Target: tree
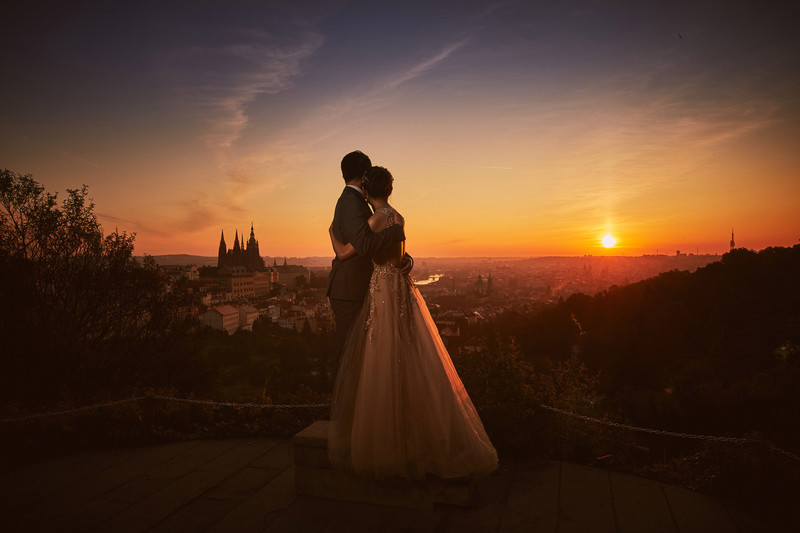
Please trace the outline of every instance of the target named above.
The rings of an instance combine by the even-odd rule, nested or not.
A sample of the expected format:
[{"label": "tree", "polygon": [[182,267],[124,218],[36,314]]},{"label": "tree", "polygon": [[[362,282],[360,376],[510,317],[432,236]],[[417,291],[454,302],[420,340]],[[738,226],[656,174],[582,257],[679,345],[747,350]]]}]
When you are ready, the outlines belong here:
[{"label": "tree", "polygon": [[154,364],[152,351],[157,344],[162,352],[166,349],[164,340],[181,329],[181,321],[177,311],[181,303],[167,288],[154,261],[148,257],[141,263],[133,257],[134,235],[117,231],[104,236],[85,186],[67,190],[66,198],[59,205],[56,194],[49,193],[29,175],[22,175],[3,169],[0,174],[0,332],[4,341],[4,365],[0,400],[29,403],[60,399],[79,399],[123,390],[145,383],[150,384],[163,360]]}]

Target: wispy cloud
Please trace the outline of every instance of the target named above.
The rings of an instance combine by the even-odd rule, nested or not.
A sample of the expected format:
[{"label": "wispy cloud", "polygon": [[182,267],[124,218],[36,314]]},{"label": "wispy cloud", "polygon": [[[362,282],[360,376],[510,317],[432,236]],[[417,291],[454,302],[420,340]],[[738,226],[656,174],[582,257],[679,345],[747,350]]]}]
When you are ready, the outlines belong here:
[{"label": "wispy cloud", "polygon": [[375,84],[372,90],[362,96],[369,97],[374,97],[387,93],[427,72],[440,63],[444,61],[455,52],[465,46],[470,40],[465,38],[447,45],[438,53],[407,69],[398,72],[387,79]]},{"label": "wispy cloud", "polygon": [[[198,139],[207,147],[206,153],[198,156],[210,158],[211,170],[190,191],[189,198],[181,199],[173,205],[170,226],[180,231],[195,232],[211,226],[218,226],[223,220],[232,216],[246,218],[246,200],[257,190],[267,185],[259,178],[269,155],[237,152],[235,145],[251,121],[250,107],[262,96],[278,94],[291,88],[297,76],[302,73],[303,62],[312,56],[324,42],[323,36],[311,26],[298,23],[297,30],[282,40],[270,33],[251,29],[226,31],[224,36],[215,36],[205,43],[177,48],[162,57],[165,74],[170,81],[172,104],[198,125]],[[210,43],[214,39],[225,41],[221,43]]]},{"label": "wispy cloud", "polygon": [[[690,198],[711,203],[715,198],[702,197],[714,189],[703,181],[717,179],[710,170],[736,141],[757,133],[773,124],[780,110],[776,103],[761,99],[743,99],[712,101],[697,96],[703,93],[702,80],[694,80],[679,87],[635,93],[631,103],[619,97],[620,90],[609,87],[606,93],[576,94],[559,102],[564,105],[557,110],[528,117],[527,121],[547,124],[546,133],[535,139],[554,146],[552,153],[545,152],[534,172],[541,191],[537,199],[554,224],[582,226],[593,223],[603,225],[608,218],[618,220],[634,217],[642,224],[662,223],[668,218],[682,215],[682,209],[695,209],[691,202],[674,203],[676,198]],[[536,134],[525,124],[519,128],[530,136]]]},{"label": "wispy cloud", "polygon": [[296,42],[278,45],[270,42],[269,35],[251,31],[240,33],[241,42],[219,46],[192,46],[173,51],[168,62],[176,77],[175,95],[181,103],[189,105],[205,125],[204,141],[214,151],[218,164],[224,164],[228,151],[249,123],[247,107],[261,95],[278,93],[290,87],[294,78],[301,72],[302,62],[313,54],[323,43],[322,35],[313,31],[308,31]]},{"label": "wispy cloud", "polygon": [[[324,107],[315,109],[298,128],[303,130],[301,133],[304,138],[313,138],[315,142],[319,142],[337,134],[343,127],[352,127],[354,110],[358,109],[360,115],[376,111],[386,104],[399,88],[433,70],[470,42],[470,38],[463,38],[454,42],[444,45],[440,51],[433,55],[402,69],[394,69],[387,75],[386,71],[375,72],[375,80],[371,85],[367,82],[361,84],[365,89],[354,88],[346,97],[327,103]],[[350,118],[346,122],[341,119],[346,116]]]}]

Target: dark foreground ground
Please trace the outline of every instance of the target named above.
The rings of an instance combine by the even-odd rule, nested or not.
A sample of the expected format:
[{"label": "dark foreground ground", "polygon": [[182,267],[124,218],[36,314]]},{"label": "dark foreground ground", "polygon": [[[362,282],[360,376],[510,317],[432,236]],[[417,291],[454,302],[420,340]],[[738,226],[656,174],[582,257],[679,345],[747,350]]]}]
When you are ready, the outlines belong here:
[{"label": "dark foreground ground", "polygon": [[753,515],[737,506],[678,487],[608,471],[556,461],[546,461],[501,465],[500,471],[478,482],[478,503],[470,508],[439,506],[431,510],[407,509],[302,496],[295,492],[291,440],[272,439],[235,439],[180,442],[144,448],[81,454],[23,468],[0,477],[0,523],[3,531],[125,531],[320,532],[609,532],[767,532],[800,531],[800,518],[794,520],[790,511],[783,517]]}]

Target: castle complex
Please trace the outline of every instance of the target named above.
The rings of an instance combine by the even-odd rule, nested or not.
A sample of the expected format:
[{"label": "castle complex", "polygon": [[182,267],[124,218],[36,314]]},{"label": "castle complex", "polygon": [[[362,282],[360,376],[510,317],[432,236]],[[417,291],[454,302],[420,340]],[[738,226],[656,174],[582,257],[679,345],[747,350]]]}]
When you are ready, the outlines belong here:
[{"label": "castle complex", "polygon": [[251,228],[250,237],[245,246],[244,238],[242,235],[241,244],[238,234],[238,230],[236,231],[234,244],[232,249],[227,249],[224,237],[224,230],[221,234],[218,255],[218,267],[220,271],[234,267],[245,267],[253,272],[265,270],[264,262],[260,254],[258,241],[255,239],[253,226],[251,222]]},{"label": "castle complex", "polygon": [[311,282],[311,271],[303,266],[287,264],[287,258],[280,267],[274,257],[270,267],[264,264],[251,222],[250,238],[246,243],[236,230],[233,247],[228,250],[222,231],[219,245],[217,270],[207,269],[205,276],[197,281],[203,285],[201,292],[205,293],[203,304],[210,309],[198,317],[202,322],[216,329],[226,331],[231,334],[240,329],[251,330],[256,319],[260,316],[268,316],[272,322],[287,328],[302,331],[305,324],[313,330],[317,330],[317,309],[311,310],[295,303],[297,291],[301,288],[308,289]]}]

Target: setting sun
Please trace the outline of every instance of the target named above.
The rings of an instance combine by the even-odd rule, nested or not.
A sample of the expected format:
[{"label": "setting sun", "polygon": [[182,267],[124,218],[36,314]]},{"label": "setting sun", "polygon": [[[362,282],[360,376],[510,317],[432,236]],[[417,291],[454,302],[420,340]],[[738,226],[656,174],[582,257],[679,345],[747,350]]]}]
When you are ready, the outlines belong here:
[{"label": "setting sun", "polygon": [[602,245],[606,248],[610,248],[615,246],[617,242],[617,239],[610,234],[606,234],[606,235],[602,237],[601,241]]}]

